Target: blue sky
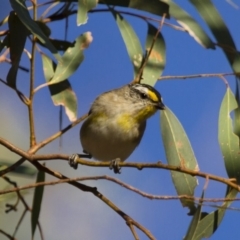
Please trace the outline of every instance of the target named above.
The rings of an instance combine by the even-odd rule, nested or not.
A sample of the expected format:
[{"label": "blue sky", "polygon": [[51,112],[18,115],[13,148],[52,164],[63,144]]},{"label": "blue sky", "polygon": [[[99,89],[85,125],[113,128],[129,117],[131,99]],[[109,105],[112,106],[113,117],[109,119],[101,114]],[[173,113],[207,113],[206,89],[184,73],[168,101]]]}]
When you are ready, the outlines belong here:
[{"label": "blue sky", "polygon": [[[201,171],[227,177],[217,138],[219,108],[226,89],[225,85],[220,78],[199,78],[197,79],[160,81],[156,84],[156,88],[161,92],[165,103],[175,114],[181,122],[187,133],[196,156]],[[86,25],[77,27],[75,15],[69,19],[69,29],[68,40],[72,41],[81,34],[87,31],[92,32],[93,42],[85,52],[85,60],[75,74],[69,79],[78,99],[78,116],[85,114],[88,110],[95,97],[103,92],[129,83],[133,77],[133,69],[115,21],[110,13],[95,13],[89,15],[89,20]],[[124,221],[102,202],[90,194],[81,192],[69,185],[64,184],[45,188],[44,197],[40,219],[46,239],[117,239],[132,239],[131,233]],[[187,214],[188,210],[182,207],[179,201],[149,200],[110,182],[101,180],[88,182],[90,186],[95,186],[121,209],[151,231],[157,239],[182,239],[186,232],[191,219]],[[162,31],[166,44],[167,63],[163,75],[185,75],[194,74],[232,72],[230,67],[221,49],[211,50],[204,49],[191,37],[186,33],[164,26]],[[139,170],[123,168],[121,175],[115,175],[108,169],[89,168],[81,166],[75,171],[68,167],[68,163],[61,161],[47,162],[47,166],[70,177],[102,175],[110,175],[149,193],[161,195],[176,195],[169,172],[165,170]],[[28,128],[27,111],[13,91],[2,84],[0,90],[1,127],[0,132],[2,136],[23,149],[28,150]],[[166,164],[166,159],[160,133],[159,112],[148,121],[148,126],[141,144],[127,161],[152,162],[161,161]],[[58,131],[58,109],[52,104],[48,89],[44,88],[37,92],[34,105],[37,140],[40,141]],[[224,0],[214,2],[228,27],[238,49],[240,44],[239,39],[239,27],[237,23],[240,19],[239,11]],[[240,235],[238,224],[240,217],[238,211],[228,210],[220,227],[211,239],[239,239]],[[70,154],[81,151],[79,140],[79,125],[63,135],[63,147],[59,150],[58,141],[52,143],[40,151],[44,153],[60,152]],[[126,16],[138,35],[143,45],[145,40],[147,25],[141,20],[132,17]],[[175,1],[192,15],[215,42],[214,38],[192,5],[187,1]],[[206,193],[205,197],[223,197],[226,189],[222,184],[210,181]],[[52,36],[58,38],[64,38],[64,31],[63,22],[50,24]],[[19,72],[18,87],[27,94],[29,74]],[[41,59],[37,56],[36,87],[44,82]],[[19,239],[30,238],[29,218],[25,222],[17,236]],[[17,221],[17,217],[13,213],[2,216],[4,223],[0,220],[1,225],[12,230],[12,225],[7,227],[6,223]],[[5,80],[8,69],[5,64],[0,64],[0,77]],[[17,156],[0,147],[8,160],[17,160]],[[204,179],[199,179],[199,185],[196,190],[196,196],[200,196],[204,183]],[[34,179],[27,179],[19,178],[20,185],[31,183]],[[235,81],[233,77],[226,77],[234,91]],[[6,4],[4,14],[0,8],[1,19],[5,16],[10,6]],[[28,66],[28,59],[23,55],[23,65]],[[69,125],[69,120],[64,116],[64,126]],[[146,239],[144,235],[139,232],[140,239]],[[235,202],[232,206],[239,208],[239,203]],[[206,211],[212,211],[216,209],[207,207]],[[27,198],[31,204],[31,193]],[[36,239],[40,239],[37,232]],[[175,23],[173,19],[168,22]],[[0,30],[7,28],[3,26]]]}]

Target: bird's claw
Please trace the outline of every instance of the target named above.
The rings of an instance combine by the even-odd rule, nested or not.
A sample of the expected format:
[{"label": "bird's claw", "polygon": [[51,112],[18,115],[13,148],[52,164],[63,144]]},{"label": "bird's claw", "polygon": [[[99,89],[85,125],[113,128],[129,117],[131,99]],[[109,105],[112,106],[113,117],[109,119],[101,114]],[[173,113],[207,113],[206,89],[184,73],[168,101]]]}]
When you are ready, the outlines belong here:
[{"label": "bird's claw", "polygon": [[121,167],[119,167],[119,162],[122,161],[118,158],[116,159],[115,159],[110,162],[110,166],[109,167],[111,171],[113,168],[114,173],[119,174],[121,173]]},{"label": "bird's claw", "polygon": [[78,168],[78,164],[77,159],[80,158],[92,158],[92,157],[91,155],[86,153],[87,154],[73,154],[69,157],[69,161],[68,161],[70,166],[76,170]]},{"label": "bird's claw", "polygon": [[78,161],[77,163],[78,154],[72,154],[69,158],[68,162],[70,166],[76,170],[78,167]]}]

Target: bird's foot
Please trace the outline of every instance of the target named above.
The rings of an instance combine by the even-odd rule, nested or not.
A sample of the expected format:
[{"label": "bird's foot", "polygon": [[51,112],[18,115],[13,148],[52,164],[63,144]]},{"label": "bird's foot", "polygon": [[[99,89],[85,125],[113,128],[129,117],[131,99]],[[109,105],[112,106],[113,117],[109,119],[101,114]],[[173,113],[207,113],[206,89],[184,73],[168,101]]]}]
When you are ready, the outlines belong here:
[{"label": "bird's foot", "polygon": [[119,162],[122,160],[119,158],[112,160],[109,167],[111,171],[113,168],[114,173],[119,174],[121,173],[121,167],[119,167]]},{"label": "bird's foot", "polygon": [[75,169],[79,168],[78,167],[78,164],[77,159],[80,158],[92,158],[92,157],[91,155],[86,153],[87,154],[72,154],[69,158],[68,162],[71,167]]}]

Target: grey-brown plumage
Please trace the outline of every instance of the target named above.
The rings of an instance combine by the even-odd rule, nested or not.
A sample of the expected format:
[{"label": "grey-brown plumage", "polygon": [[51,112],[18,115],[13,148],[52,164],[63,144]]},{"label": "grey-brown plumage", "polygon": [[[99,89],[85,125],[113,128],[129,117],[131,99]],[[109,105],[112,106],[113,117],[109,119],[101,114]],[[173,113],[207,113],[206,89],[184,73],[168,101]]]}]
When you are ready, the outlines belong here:
[{"label": "grey-brown plumage", "polygon": [[161,96],[159,92],[151,86],[144,84],[130,84],[122,87],[102,94],[96,98],[91,107],[88,117],[83,124],[80,131],[80,138],[82,146],[85,152],[90,154],[96,159],[102,161],[110,161],[116,159],[123,161],[133,152],[140,142],[144,133],[146,125],[146,120],[151,116],[159,109],[164,109]]}]

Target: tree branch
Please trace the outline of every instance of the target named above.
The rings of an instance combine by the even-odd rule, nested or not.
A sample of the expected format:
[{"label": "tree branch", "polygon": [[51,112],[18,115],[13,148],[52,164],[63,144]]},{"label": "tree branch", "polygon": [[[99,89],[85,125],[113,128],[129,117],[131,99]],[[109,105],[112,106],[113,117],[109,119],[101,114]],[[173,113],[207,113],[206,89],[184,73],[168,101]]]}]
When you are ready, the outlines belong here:
[{"label": "tree branch", "polygon": [[[69,184],[74,186],[82,191],[86,192],[90,192],[102,201],[107,205],[125,220],[127,224],[127,226],[129,222],[138,228],[150,238],[148,239],[155,240],[154,236],[152,235],[150,231],[137,222],[132,218],[120,209],[112,202],[101,193],[94,187],[90,187],[86,185],[76,182],[68,182]],[[38,162],[31,162],[32,164],[38,168],[38,170],[43,171],[62,180],[66,179],[70,179],[69,178],[58,172],[52,170],[42,165]]]},{"label": "tree branch", "polygon": [[158,80],[162,80],[179,79],[189,79],[194,78],[209,77],[213,77],[230,76],[239,76],[240,74],[240,73],[214,73],[212,74],[200,74],[190,75],[174,76],[162,76],[158,78]]},{"label": "tree branch", "polygon": [[41,186],[48,186],[60,184],[65,183],[82,181],[97,180],[107,180],[115,183],[121,186],[142,196],[152,200],[172,200],[187,199],[197,201],[203,200],[201,201],[206,202],[214,202],[235,201],[240,201],[240,198],[204,198],[191,196],[187,195],[171,196],[163,196],[150,194],[140,190],[130,185],[123,182],[116,178],[106,175],[101,175],[99,176],[93,176],[81,177],[65,179],[55,181],[41,182],[30,184],[24,186],[7,189],[0,191],[0,195],[7,194],[13,192],[29,189],[34,188]]},{"label": "tree branch", "polygon": [[[118,167],[125,167],[136,168],[140,170],[144,168],[156,168],[174,171],[185,173],[194,176],[198,176],[204,178],[208,178],[215,181],[221,182],[229,186],[230,186],[238,191],[240,191],[240,186],[233,182],[232,179],[229,179],[221,177],[211,174],[193,170],[184,168],[185,167],[179,166],[175,166],[164,164],[160,162],[154,163],[147,163],[127,162],[120,162]],[[10,150],[11,151],[19,155],[28,160],[32,163],[37,163],[37,161],[45,160],[59,160],[59,159],[68,161],[69,157],[68,155],[62,154],[35,155],[27,153],[21,149],[16,147],[4,139],[0,137],[0,144],[4,146]],[[111,163],[112,162],[105,162],[91,161],[79,158],[78,157],[77,161],[79,164],[94,167],[109,167]]]}]

